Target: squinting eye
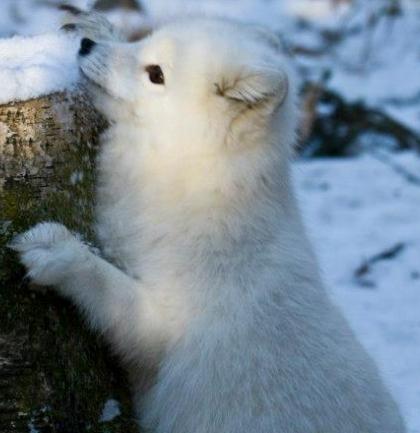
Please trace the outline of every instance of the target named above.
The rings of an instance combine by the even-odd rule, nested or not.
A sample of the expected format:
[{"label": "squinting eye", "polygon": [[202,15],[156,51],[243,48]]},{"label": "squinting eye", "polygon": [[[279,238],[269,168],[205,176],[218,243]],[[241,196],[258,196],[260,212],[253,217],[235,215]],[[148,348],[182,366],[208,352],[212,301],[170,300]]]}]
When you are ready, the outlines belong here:
[{"label": "squinting eye", "polygon": [[150,81],[155,84],[163,85],[165,82],[163,71],[159,65],[150,65],[145,68],[145,69],[149,76]]}]

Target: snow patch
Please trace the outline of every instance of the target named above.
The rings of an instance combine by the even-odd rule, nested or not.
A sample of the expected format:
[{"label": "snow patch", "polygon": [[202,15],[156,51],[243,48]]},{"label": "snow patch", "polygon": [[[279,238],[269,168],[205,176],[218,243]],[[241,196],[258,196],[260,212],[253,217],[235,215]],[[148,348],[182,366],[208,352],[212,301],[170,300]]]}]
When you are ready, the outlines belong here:
[{"label": "snow patch", "polygon": [[80,41],[76,37],[61,33],[50,33],[33,37],[16,36],[8,39],[0,39],[0,95],[0,104],[20,100],[27,100],[71,88],[77,82],[79,75],[76,59]]},{"label": "snow patch", "polygon": [[349,4],[344,4],[338,5],[331,1],[331,2],[323,0],[298,0],[290,1],[284,1],[284,8],[285,12],[295,17],[311,20],[321,20],[328,19],[337,14],[341,14],[349,10],[350,6]]},{"label": "snow patch", "polygon": [[60,26],[61,20],[63,16],[63,12],[59,10],[58,6],[64,3],[87,10],[93,2],[92,0],[32,0],[1,0],[0,27],[0,37],[9,37],[15,35],[34,35],[57,30]]},{"label": "snow patch", "polygon": [[[410,433],[420,433],[420,209],[420,185],[411,183],[393,167],[398,166],[411,173],[420,173],[420,157],[414,153],[409,152],[398,155],[390,155],[393,165],[388,165],[372,156],[335,160],[331,159],[297,162],[294,167],[297,187],[309,232],[314,242],[331,296],[343,311],[359,338],[376,361],[388,386],[392,390],[406,420]],[[398,244],[403,245],[392,258],[377,261],[371,265],[366,276],[370,283],[368,287],[356,276],[356,272],[367,260],[393,248]]]},{"label": "snow patch", "polygon": [[167,20],[179,16],[184,17],[190,15],[195,15],[216,16],[225,17],[249,23],[266,25],[274,30],[283,24],[281,13],[283,9],[281,1],[268,1],[264,2],[260,0],[214,0],[208,1],[186,0],[172,0],[169,2],[166,0],[143,0],[147,11],[149,12],[152,18],[158,22]]},{"label": "snow patch", "polygon": [[109,399],[105,404],[100,418],[99,421],[102,422],[109,422],[113,420],[121,414],[120,406],[119,402],[113,399]]},{"label": "snow patch", "polygon": [[34,425],[32,424],[34,423],[29,423],[28,425],[29,433],[40,433],[38,429],[36,429]]}]

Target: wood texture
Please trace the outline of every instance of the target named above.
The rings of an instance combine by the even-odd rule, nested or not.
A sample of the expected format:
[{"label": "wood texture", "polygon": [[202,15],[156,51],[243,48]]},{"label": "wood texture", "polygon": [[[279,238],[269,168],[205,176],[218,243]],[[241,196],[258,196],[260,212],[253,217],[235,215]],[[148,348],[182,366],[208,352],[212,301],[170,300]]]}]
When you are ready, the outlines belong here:
[{"label": "wood texture", "polygon": [[[0,106],[0,433],[26,433],[30,431],[42,433],[120,432],[129,433],[137,431],[131,412],[129,392],[125,377],[99,337],[90,333],[73,307],[50,291],[42,292],[29,290],[23,270],[14,254],[5,247],[13,236],[40,221],[49,220],[59,221],[91,238],[95,154],[98,146],[98,135],[105,127],[105,122],[92,107],[81,91],[51,95],[34,100]],[[111,422],[101,423],[100,417],[105,403],[112,397],[121,403],[121,415]]]}]

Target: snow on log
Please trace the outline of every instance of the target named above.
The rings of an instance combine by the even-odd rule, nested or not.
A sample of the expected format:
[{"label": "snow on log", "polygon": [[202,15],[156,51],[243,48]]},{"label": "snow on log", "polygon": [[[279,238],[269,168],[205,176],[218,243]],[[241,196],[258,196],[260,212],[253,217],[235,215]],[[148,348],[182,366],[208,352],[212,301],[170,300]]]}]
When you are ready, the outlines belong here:
[{"label": "snow on log", "polygon": [[70,89],[77,83],[79,75],[77,63],[77,53],[79,46],[79,40],[74,34],[63,32],[48,33],[32,37],[17,36],[7,39],[0,39],[0,104],[4,104],[10,101],[25,100]]}]

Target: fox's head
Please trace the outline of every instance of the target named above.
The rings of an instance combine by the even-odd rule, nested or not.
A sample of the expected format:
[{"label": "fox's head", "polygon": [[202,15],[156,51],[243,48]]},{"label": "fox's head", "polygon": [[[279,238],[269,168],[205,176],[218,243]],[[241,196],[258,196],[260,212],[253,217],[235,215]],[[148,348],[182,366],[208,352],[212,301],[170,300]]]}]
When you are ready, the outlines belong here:
[{"label": "fox's head", "polygon": [[277,201],[284,202],[289,181],[288,162],[295,136],[297,118],[294,76],[283,53],[280,41],[264,29],[219,19],[191,18],[162,26],[145,39],[135,43],[83,39],[80,51],[80,69],[91,84],[97,106],[114,125],[106,136],[106,142],[124,162],[124,175],[140,176],[139,184],[149,188],[150,202],[156,203],[161,196],[161,203],[179,206],[180,202],[193,204],[194,208],[215,209],[227,205],[233,209],[247,197],[270,197]]},{"label": "fox's head", "polygon": [[294,77],[282,52],[280,41],[273,35],[262,29],[225,20],[193,18],[165,25],[140,42],[134,43],[82,40],[80,52],[80,66],[82,72],[92,84],[96,97],[98,107],[112,120],[141,128],[157,146],[173,143],[181,153],[186,145],[191,153],[197,145],[197,151],[211,152],[221,147],[230,150],[244,146],[248,148],[265,140],[272,140],[271,132],[276,131],[276,139],[288,144],[293,141],[296,115],[294,105]]}]

